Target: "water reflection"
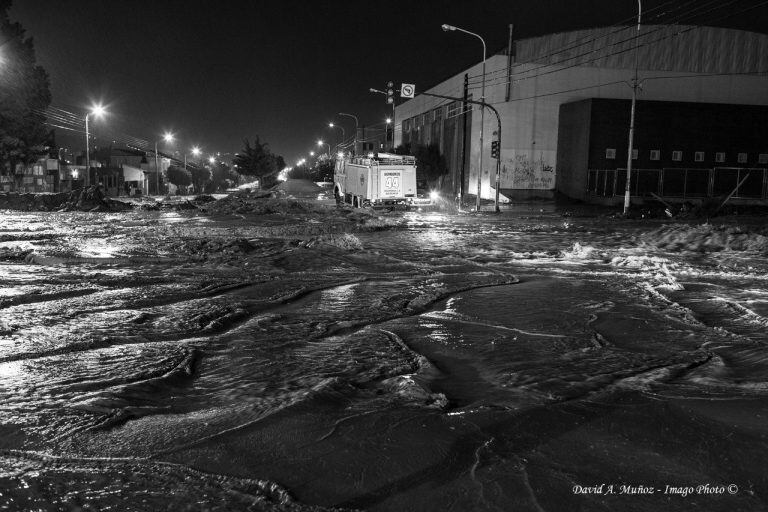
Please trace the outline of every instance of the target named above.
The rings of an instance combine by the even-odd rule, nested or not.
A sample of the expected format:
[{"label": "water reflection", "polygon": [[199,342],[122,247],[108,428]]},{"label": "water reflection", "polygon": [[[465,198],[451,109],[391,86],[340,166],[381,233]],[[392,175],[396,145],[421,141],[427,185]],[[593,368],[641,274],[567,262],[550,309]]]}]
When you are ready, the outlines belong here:
[{"label": "water reflection", "polygon": [[[11,213],[2,229],[4,246],[33,247],[36,255],[60,259],[64,264],[46,265],[15,260],[0,264],[0,390],[2,394],[4,447],[99,457],[165,457],[215,473],[241,472],[290,482],[303,497],[328,492],[325,503],[346,503],[361,496],[361,488],[347,484],[353,466],[362,486],[370,482],[369,497],[410,496],[399,485],[417,480],[433,511],[452,489],[471,489],[530,468],[531,487],[557,495],[562,473],[581,480],[615,478],[614,458],[630,460],[641,476],[656,475],[658,458],[675,461],[676,474],[693,475],[766,453],[745,432],[765,433],[754,418],[761,414],[768,383],[764,351],[768,288],[763,254],[747,243],[743,250],[709,251],[701,239],[716,228],[661,228],[649,239],[647,224],[561,217],[547,212],[534,219],[407,213],[402,229],[355,232],[356,244],[336,245],[307,243],[309,236],[267,233],[257,219],[225,220],[175,212],[133,212],[121,215]],[[706,464],[679,451],[679,446],[700,446],[702,438],[724,443],[729,452],[708,452]],[[740,402],[738,407],[681,405],[710,398]],[[759,462],[742,468],[745,480],[759,481]],[[188,477],[182,466],[163,468],[173,481]],[[654,457],[626,439],[652,440]],[[73,492],[106,486],[85,478]],[[511,502],[487,493],[489,504],[502,509]],[[610,457],[583,447],[604,444]],[[381,505],[381,510],[398,510],[394,502]],[[692,238],[695,251],[680,250]],[[209,497],[225,493],[214,486]]]}]

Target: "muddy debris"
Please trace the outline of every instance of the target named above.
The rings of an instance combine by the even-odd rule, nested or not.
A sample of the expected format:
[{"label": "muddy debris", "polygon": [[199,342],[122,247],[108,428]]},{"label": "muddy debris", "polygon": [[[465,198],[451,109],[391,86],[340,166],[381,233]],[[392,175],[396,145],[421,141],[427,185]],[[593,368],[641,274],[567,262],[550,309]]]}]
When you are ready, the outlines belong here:
[{"label": "muddy debris", "polygon": [[282,198],[280,193],[276,191],[254,191],[247,190],[237,192],[200,208],[207,213],[219,215],[284,215],[300,213],[308,214],[317,213],[325,213],[328,209],[310,202],[289,198]]},{"label": "muddy debris", "polygon": [[0,194],[0,209],[24,211],[121,211],[132,209],[131,204],[109,198],[105,194],[101,186],[96,185],[66,193],[41,194],[8,192]]},{"label": "muddy debris", "polygon": [[32,253],[33,249],[29,248],[25,249],[15,246],[10,247],[0,247],[0,261],[25,261],[28,255]]}]

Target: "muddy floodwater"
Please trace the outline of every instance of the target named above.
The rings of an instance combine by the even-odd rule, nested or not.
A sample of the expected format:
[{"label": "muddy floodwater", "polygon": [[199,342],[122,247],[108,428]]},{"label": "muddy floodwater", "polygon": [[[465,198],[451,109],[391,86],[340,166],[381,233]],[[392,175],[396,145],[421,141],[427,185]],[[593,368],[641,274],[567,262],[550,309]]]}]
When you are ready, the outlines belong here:
[{"label": "muddy floodwater", "polygon": [[768,511],[768,239],[763,220],[661,221],[566,215],[549,205],[523,205],[500,214],[391,213],[384,222],[352,229],[311,218],[203,215],[199,211],[98,213],[0,212],[0,510],[319,510],[335,508],[386,511]]}]

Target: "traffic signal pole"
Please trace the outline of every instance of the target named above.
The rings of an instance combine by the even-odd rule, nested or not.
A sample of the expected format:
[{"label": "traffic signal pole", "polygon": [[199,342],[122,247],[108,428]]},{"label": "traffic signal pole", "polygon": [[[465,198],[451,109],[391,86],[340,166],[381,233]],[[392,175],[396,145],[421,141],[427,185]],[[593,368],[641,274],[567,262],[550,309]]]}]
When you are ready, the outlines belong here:
[{"label": "traffic signal pole", "polygon": [[[468,103],[481,105],[484,108],[489,108],[496,115],[497,121],[497,140],[493,142],[498,143],[499,152],[496,157],[496,171],[495,186],[496,190],[495,195],[494,212],[500,212],[499,203],[500,169],[500,157],[501,135],[502,131],[501,126],[500,116],[497,110],[491,105],[483,101],[479,101],[462,98],[423,92],[420,92],[421,95],[464,102]],[[482,173],[482,169],[478,169],[478,173]],[[478,198],[480,194],[480,190],[478,188]],[[482,146],[480,150],[482,153]]]},{"label": "traffic signal pole", "polygon": [[[395,116],[395,112],[394,89],[394,84],[391,80],[387,84],[386,94],[387,98],[387,103],[392,104],[392,123],[391,121],[392,129],[390,151],[394,152],[394,138]],[[385,140],[386,138],[386,129],[385,131]]]},{"label": "traffic signal pole", "polygon": [[[394,84],[391,80],[387,84],[386,91],[382,91],[374,88],[369,88],[369,92],[377,93],[385,95],[387,104],[392,104],[392,128],[391,149],[394,153],[395,116],[394,88]],[[386,136],[388,128],[387,129],[385,125],[385,143],[386,141]]]}]

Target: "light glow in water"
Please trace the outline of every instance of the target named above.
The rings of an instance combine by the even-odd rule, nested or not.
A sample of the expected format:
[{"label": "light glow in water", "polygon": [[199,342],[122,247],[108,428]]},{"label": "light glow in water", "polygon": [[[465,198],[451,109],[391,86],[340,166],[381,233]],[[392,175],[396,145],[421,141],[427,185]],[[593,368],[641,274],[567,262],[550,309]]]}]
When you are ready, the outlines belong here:
[{"label": "light glow in water", "polygon": [[[643,222],[561,216],[550,210],[535,218],[408,213],[372,221],[395,229],[364,229],[323,238],[324,217],[314,216],[275,228],[257,216],[226,221],[192,212],[133,212],[123,215],[10,213],[4,246],[34,245],[35,254],[64,264],[31,264],[20,258],[0,262],[0,408],[0,467],[17,468],[6,484],[31,503],[26,509],[73,508],[63,498],[75,495],[81,508],[121,509],[127,496],[150,500],[146,508],[184,510],[215,500],[239,511],[264,501],[291,508],[289,495],[258,477],[269,474],[302,500],[399,511],[405,499],[417,510],[506,509],[513,498],[523,508],[542,508],[523,494],[509,497],[499,479],[515,479],[510,489],[536,489],[539,496],[564,496],[562,474],[575,481],[611,481],[621,469],[616,461],[631,460],[637,475],[658,475],[658,460],[671,460],[682,480],[720,473],[738,460],[741,481],[764,481],[762,462],[768,453],[755,439],[767,435],[768,361],[764,348],[768,265],[758,243],[732,230],[678,225],[650,230]],[[733,510],[759,510],[763,504],[747,493],[731,496]],[[572,510],[580,503],[548,503],[548,509]],[[2,493],[0,507],[21,509]],[[665,504],[648,501],[648,509],[663,509]],[[249,480],[232,479],[235,471]]]}]

